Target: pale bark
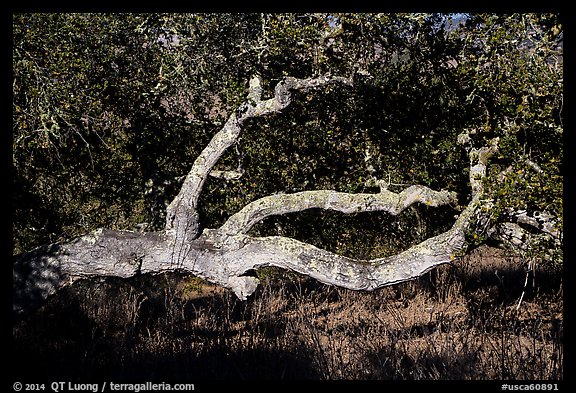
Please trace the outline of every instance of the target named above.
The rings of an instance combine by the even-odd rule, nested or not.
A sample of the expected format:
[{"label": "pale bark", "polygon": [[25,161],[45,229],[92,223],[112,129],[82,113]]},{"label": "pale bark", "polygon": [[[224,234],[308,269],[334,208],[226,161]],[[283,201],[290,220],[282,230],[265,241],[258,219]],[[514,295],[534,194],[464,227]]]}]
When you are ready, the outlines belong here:
[{"label": "pale bark", "polygon": [[[493,224],[480,199],[489,158],[498,151],[498,139],[492,140],[489,146],[474,149],[469,133],[461,134],[457,139],[467,150],[470,161],[471,200],[448,231],[428,239],[396,255],[368,260],[358,260],[339,255],[293,239],[279,236],[255,237],[246,235],[253,226],[267,217],[315,208],[335,210],[344,213],[357,213],[375,211],[396,215],[416,203],[432,206],[456,205],[456,193],[446,190],[435,191],[423,186],[413,185],[398,193],[391,192],[383,186],[378,194],[354,194],[325,190],[272,195],[254,201],[233,215],[218,229],[202,229],[197,211],[200,195],[207,177],[212,173],[225,179],[235,179],[238,173],[214,170],[214,166],[223,153],[238,140],[246,119],[280,112],[291,103],[293,89],[302,91],[332,83],[351,84],[353,80],[339,77],[322,76],[309,79],[286,78],[275,86],[274,97],[263,101],[260,77],[251,79],[246,103],[232,115],[194,162],[182,185],[180,192],[168,207],[165,230],[157,233],[142,233],[100,229],[74,240],[40,247],[16,258],[13,268],[14,312],[21,312],[33,309],[63,287],[83,278],[102,276],[130,277],[141,274],[169,271],[185,271],[232,290],[241,299],[245,299],[256,290],[259,281],[252,273],[261,267],[274,266],[295,271],[327,284],[358,290],[371,290],[413,279],[437,266],[454,260],[466,251],[471,229],[480,235],[487,233]],[[548,225],[553,220],[530,217],[543,228],[553,234]],[[528,222],[528,215],[516,214],[518,221]]]},{"label": "pale bark", "polygon": [[271,215],[280,215],[315,208],[332,210],[344,213],[354,213],[380,211],[393,215],[397,215],[415,203],[420,203],[435,207],[444,205],[457,203],[457,196],[454,192],[442,191],[435,191],[423,186],[412,186],[397,194],[386,189],[377,194],[353,194],[328,190],[306,191],[289,194],[276,194],[262,198],[249,204],[239,212],[230,217],[220,230],[229,235],[246,234],[256,224]]},{"label": "pale bark", "polygon": [[529,213],[527,210],[510,211],[507,215],[511,223],[515,223],[527,227],[531,227],[534,231],[541,232],[550,236],[555,239],[561,240],[562,234],[558,227],[558,220],[551,214],[547,212],[541,212],[537,211]]},{"label": "pale bark", "polygon": [[300,79],[289,77],[276,84],[274,97],[262,101],[262,90],[260,76],[255,76],[250,80],[246,102],[239,109],[236,113],[232,113],[223,127],[212,139],[200,154],[193,164],[182,185],[180,191],[167,208],[165,231],[171,236],[175,238],[172,260],[182,261],[190,250],[189,243],[200,235],[202,231],[201,225],[199,221],[198,206],[200,195],[206,180],[216,163],[225,151],[237,141],[241,133],[243,123],[248,119],[282,111],[291,103],[293,90],[305,91],[309,89],[332,83],[352,84],[352,79],[325,75],[317,78]]},{"label": "pale bark", "polygon": [[195,161],[185,179],[178,194],[167,208],[166,225],[165,229],[178,239],[183,244],[198,237],[201,231],[197,210],[199,198],[204,184],[213,167],[225,151],[239,139],[243,123],[248,119],[282,111],[292,102],[291,90],[306,90],[332,83],[352,84],[352,80],[348,78],[325,76],[316,78],[300,79],[289,77],[276,84],[274,97],[266,100],[261,100],[262,92],[260,76],[256,76],[250,80],[247,100],[238,111],[230,116],[224,126],[212,139]]},{"label": "pale bark", "polygon": [[256,269],[267,266],[275,266],[305,274],[321,282],[357,290],[372,290],[418,277],[439,264],[451,262],[466,245],[465,234],[473,216],[470,206],[461,215],[451,230],[429,239],[395,256],[370,260],[358,260],[342,256],[293,239],[279,236],[263,237],[252,237],[240,234],[231,236],[220,231],[207,229],[200,237],[190,242],[189,252],[181,258],[177,265],[171,262],[174,238],[164,233],[141,233],[124,231],[98,230],[69,242],[44,246],[23,255],[16,261],[13,272],[14,284],[14,312],[22,312],[39,305],[58,290],[80,279],[99,276],[131,277],[141,274],[174,271],[188,272],[233,290],[239,298],[246,299],[257,288],[258,280],[249,274]]},{"label": "pale bark", "polygon": [[212,177],[229,181],[230,180],[236,180],[240,179],[243,175],[244,173],[243,171],[223,170],[212,170],[209,175]]}]

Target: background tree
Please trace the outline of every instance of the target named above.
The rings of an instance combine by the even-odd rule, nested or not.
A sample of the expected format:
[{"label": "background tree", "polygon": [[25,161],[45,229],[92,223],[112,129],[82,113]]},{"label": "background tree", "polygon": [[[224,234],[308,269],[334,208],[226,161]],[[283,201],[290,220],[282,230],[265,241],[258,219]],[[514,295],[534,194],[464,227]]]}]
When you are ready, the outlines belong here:
[{"label": "background tree", "polygon": [[[274,87],[288,76],[301,79],[334,75],[350,78],[350,83],[321,83],[317,89],[294,89],[294,97],[281,114],[258,118],[246,117],[241,136],[222,157],[205,186],[198,213],[205,228],[216,228],[248,203],[271,194],[325,189],[357,194],[378,191],[383,179],[389,191],[398,192],[412,185],[455,192],[459,200],[435,209],[415,204],[395,217],[380,213],[339,214],[316,210],[269,217],[249,232],[256,236],[278,234],[298,239],[352,258],[367,259],[391,255],[447,230],[471,199],[468,153],[457,142],[462,134],[469,154],[498,140],[479,198],[492,228],[470,228],[467,241],[477,244],[491,237],[528,236],[518,230],[518,223],[531,228],[555,224],[541,240],[558,250],[562,227],[562,50],[562,28],[557,15],[469,15],[459,26],[451,26],[449,15],[242,14],[156,15],[31,14],[14,16],[14,80],[15,254],[48,242],[70,239],[99,227],[159,231],[164,227],[166,208],[179,191],[187,171],[214,134],[223,128],[251,92],[248,82],[258,75],[264,100],[272,98]],[[513,222],[514,227],[496,225],[500,221]],[[559,251],[549,260],[562,261]]]}]

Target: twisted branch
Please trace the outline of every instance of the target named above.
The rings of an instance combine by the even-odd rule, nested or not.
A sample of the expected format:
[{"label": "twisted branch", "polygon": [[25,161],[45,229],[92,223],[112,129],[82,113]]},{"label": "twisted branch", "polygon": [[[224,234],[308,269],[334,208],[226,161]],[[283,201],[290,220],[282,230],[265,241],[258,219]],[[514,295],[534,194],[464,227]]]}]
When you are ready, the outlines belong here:
[{"label": "twisted branch", "polygon": [[299,79],[291,77],[285,78],[276,85],[274,97],[266,100],[261,99],[262,93],[261,80],[259,76],[253,77],[249,83],[249,89],[246,102],[242,104],[236,113],[231,114],[224,126],[212,139],[196,159],[185,179],[178,194],[167,208],[165,231],[176,239],[177,243],[183,244],[198,237],[201,232],[198,214],[198,201],[205,182],[213,167],[225,151],[238,140],[244,122],[251,118],[264,116],[271,113],[280,112],[290,104],[292,100],[291,91],[298,90],[305,91],[332,83],[352,84],[352,78],[334,77],[326,75],[315,78]]},{"label": "twisted branch", "polygon": [[376,194],[369,194],[363,193],[353,194],[328,190],[306,191],[289,194],[277,194],[261,198],[247,205],[240,211],[230,217],[220,230],[228,235],[246,234],[256,224],[268,216],[285,214],[315,208],[327,209],[349,214],[353,213],[381,211],[394,215],[398,215],[406,209],[416,203],[420,203],[435,207],[450,204],[455,204],[457,198],[456,193],[445,191],[435,191],[423,186],[412,186],[399,193],[384,190]]}]

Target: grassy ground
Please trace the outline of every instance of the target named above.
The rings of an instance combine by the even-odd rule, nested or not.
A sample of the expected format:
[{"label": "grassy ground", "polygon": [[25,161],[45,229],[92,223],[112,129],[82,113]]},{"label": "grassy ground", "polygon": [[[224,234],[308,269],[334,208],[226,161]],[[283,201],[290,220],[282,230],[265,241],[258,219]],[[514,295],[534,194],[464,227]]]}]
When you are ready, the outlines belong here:
[{"label": "grassy ground", "polygon": [[415,281],[367,293],[357,292],[321,285],[307,278],[291,275],[280,277],[269,271],[260,290],[246,302],[240,302],[229,292],[202,282],[192,277],[173,274],[154,277],[141,277],[126,281],[84,282],[64,291],[35,314],[13,323],[14,378],[21,376],[79,381],[94,379],[123,380],[145,380],[355,379],[413,380],[478,379],[563,380],[563,311],[561,273],[538,267],[525,288],[526,270],[520,262],[498,250],[483,246],[453,266],[443,266]]}]

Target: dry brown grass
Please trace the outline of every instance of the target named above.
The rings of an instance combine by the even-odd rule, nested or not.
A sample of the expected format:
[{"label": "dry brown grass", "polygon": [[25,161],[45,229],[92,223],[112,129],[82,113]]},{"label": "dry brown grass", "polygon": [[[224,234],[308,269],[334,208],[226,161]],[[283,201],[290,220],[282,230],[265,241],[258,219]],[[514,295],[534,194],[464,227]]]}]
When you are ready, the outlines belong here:
[{"label": "dry brown grass", "polygon": [[[421,380],[482,379],[563,380],[563,329],[561,273],[542,270],[536,273],[535,287],[524,288],[525,272],[517,260],[491,248],[481,248],[454,266],[444,266],[413,282],[364,293],[320,285],[309,279],[293,275],[283,279],[271,276],[248,302],[240,302],[229,292],[189,277],[174,275],[143,277],[128,281],[87,282],[65,291],[32,317],[14,323],[15,377],[19,372],[29,374],[31,367],[39,377],[78,379],[96,378],[142,380],[285,379],[413,379]],[[520,308],[515,310],[523,289],[526,293]]]}]

